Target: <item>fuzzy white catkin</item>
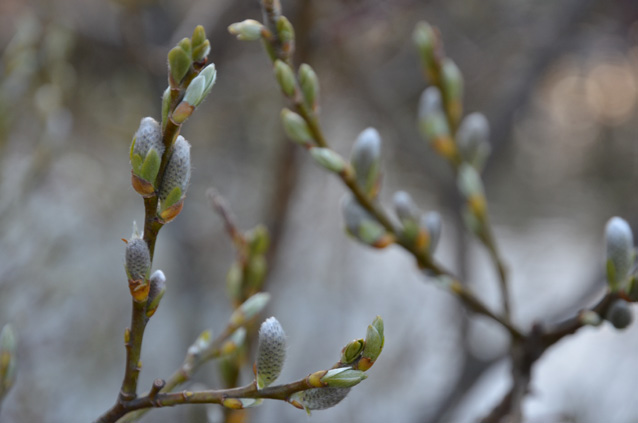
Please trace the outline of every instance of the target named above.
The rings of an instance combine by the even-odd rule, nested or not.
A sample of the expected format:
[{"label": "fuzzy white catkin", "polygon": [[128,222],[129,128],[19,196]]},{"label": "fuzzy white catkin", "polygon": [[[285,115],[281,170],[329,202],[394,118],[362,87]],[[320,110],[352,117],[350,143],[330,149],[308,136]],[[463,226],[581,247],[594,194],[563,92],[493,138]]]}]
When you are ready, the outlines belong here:
[{"label": "fuzzy white catkin", "polygon": [[293,395],[293,399],[298,401],[308,410],[321,410],[333,407],[343,400],[347,395],[351,388],[345,388],[327,387],[325,388],[316,388],[300,392]]},{"label": "fuzzy white catkin", "polygon": [[150,268],[151,264],[150,253],[147,245],[145,241],[137,236],[127,242],[125,257],[125,263],[127,274],[131,280],[144,280]]},{"label": "fuzzy white catkin", "polygon": [[172,153],[165,170],[159,195],[161,200],[165,201],[170,192],[176,187],[180,187],[184,196],[189,182],[191,173],[190,150],[190,144],[180,135],[175,142]]},{"label": "fuzzy white catkin", "polygon": [[257,364],[256,362],[258,388],[263,388],[269,385],[277,379],[280,374],[284,364],[285,359],[286,339],[284,331],[281,325],[276,318],[271,317],[262,323],[259,332],[259,336],[257,352]]},{"label": "fuzzy white catkin", "polygon": [[634,252],[633,236],[632,231],[628,223],[623,219],[619,217],[612,217],[607,223],[605,230],[606,252],[606,259],[612,263],[614,267],[614,280],[608,281],[613,287],[623,283],[626,279],[630,271],[633,264]]},{"label": "fuzzy white catkin", "polygon": [[133,153],[138,154],[142,157],[146,157],[151,148],[155,148],[157,151],[159,156],[161,157],[164,151],[164,145],[162,139],[162,132],[159,123],[150,117],[144,117],[141,121],[137,131],[135,134],[135,143],[133,147]]}]

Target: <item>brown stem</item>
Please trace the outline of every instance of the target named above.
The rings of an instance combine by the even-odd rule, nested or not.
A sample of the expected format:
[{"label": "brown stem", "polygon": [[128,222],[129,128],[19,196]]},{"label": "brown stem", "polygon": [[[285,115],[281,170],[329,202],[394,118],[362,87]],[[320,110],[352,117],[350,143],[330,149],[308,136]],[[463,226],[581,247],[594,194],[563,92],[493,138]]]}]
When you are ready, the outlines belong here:
[{"label": "brown stem", "polygon": [[317,387],[309,382],[308,377],[288,384],[269,387],[259,390],[257,388],[255,382],[242,387],[228,389],[200,391],[196,392],[184,391],[176,393],[157,393],[153,395],[146,395],[125,403],[121,403],[117,409],[111,410],[99,418],[95,423],[113,423],[128,413],[139,410],[184,404],[220,404],[229,399],[241,399],[245,398],[258,399],[270,399],[288,401],[292,394]]}]

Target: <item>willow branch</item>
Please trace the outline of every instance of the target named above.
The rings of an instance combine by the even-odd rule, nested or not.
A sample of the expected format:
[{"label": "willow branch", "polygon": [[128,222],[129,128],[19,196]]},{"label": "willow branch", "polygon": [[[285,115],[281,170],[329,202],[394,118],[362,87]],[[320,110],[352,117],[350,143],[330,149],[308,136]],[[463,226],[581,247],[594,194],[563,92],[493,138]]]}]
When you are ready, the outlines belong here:
[{"label": "willow branch", "polygon": [[[140,410],[185,404],[224,404],[228,406],[233,406],[232,399],[269,399],[287,401],[295,393],[318,387],[310,382],[309,377],[300,380],[286,384],[268,387],[258,390],[255,382],[245,386],[228,389],[195,391],[197,392],[185,391],[174,393],[159,392],[153,388],[149,394],[127,402],[116,412],[105,414],[93,423],[113,423],[126,414]],[[153,386],[157,384],[157,379]]]}]

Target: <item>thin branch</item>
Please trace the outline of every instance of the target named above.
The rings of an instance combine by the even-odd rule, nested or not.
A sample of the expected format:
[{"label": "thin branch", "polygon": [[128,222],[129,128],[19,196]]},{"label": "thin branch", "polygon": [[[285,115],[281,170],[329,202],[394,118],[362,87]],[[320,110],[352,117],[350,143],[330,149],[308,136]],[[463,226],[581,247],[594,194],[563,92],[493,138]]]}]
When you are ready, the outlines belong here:
[{"label": "thin branch", "polygon": [[289,402],[292,394],[306,390],[318,388],[316,384],[311,383],[310,375],[303,379],[283,385],[273,386],[258,390],[254,381],[250,384],[242,387],[227,389],[196,391],[198,392],[185,391],[174,393],[158,393],[151,390],[149,394],[123,404],[119,409],[104,415],[93,423],[113,423],[126,414],[139,410],[184,404],[225,404],[231,407],[236,404],[228,400],[235,399],[271,399]]}]

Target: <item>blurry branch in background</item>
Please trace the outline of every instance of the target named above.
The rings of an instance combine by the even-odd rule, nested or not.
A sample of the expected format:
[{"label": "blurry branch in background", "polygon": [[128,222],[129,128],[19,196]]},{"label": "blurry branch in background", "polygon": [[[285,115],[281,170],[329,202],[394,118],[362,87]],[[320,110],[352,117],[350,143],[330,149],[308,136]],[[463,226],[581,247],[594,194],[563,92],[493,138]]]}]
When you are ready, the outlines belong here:
[{"label": "blurry branch in background", "polygon": [[17,364],[17,339],[10,324],[5,324],[0,333],[0,410],[3,400],[14,384],[16,376]]},{"label": "blurry branch in background", "polygon": [[[382,351],[384,340],[383,320],[378,316],[368,328],[365,339],[358,339],[345,346],[340,360],[333,368],[316,372],[301,380],[284,385],[270,386],[279,376],[285,361],[286,338],[282,327],[273,316],[260,326],[253,383],[237,388],[239,370],[245,361],[246,328],[269,301],[269,294],[259,292],[266,272],[265,254],[268,248],[268,233],[262,225],[244,234],[236,226],[228,207],[220,196],[210,193],[214,206],[223,218],[228,232],[237,250],[237,260],[228,272],[228,291],[235,309],[220,336],[214,339],[210,330],[204,331],[188,350],[182,366],[167,380],[156,379],[148,393],[137,397],[138,379],[141,368],[141,349],[146,326],[156,311],[166,290],[166,278],[161,269],[151,273],[156,240],[162,227],[177,217],[183,207],[191,174],[190,145],[179,133],[183,124],[210,93],[216,79],[215,65],[207,63],[210,44],[203,27],[197,26],[191,38],[183,38],[168,54],[168,85],[162,97],[161,123],[150,117],[143,118],[133,139],[130,152],[132,186],[143,198],[145,213],[143,232],[139,233],[134,223],[132,237],[125,241],[125,266],[132,303],[131,325],[125,330],[126,366],[120,391],[114,406],[98,418],[96,422],[136,421],[149,408],[191,403],[220,404],[230,409],[242,409],[259,405],[264,398],[282,400],[307,411],[332,407],[342,400],[351,388],[367,377],[364,372],[372,366]],[[202,364],[218,357],[226,389],[174,393],[170,391],[189,380]],[[237,421],[228,412],[226,421]]]},{"label": "blurry branch in background", "polygon": [[293,26],[283,14],[277,0],[262,0],[264,23],[249,19],[231,25],[228,30],[240,40],[261,40],[273,64],[274,76],[291,108],[284,108],[281,113],[282,124],[290,139],[307,149],[315,162],[339,178],[349,191],[341,202],[347,232],[361,243],[376,248],[397,244],[415,257],[418,266],[427,276],[452,293],[470,310],[494,320],[510,333],[511,342],[512,387],[506,396],[482,422],[522,422],[522,401],[527,393],[533,365],[550,346],[586,325],[598,325],[605,319],[619,329],[627,327],[633,318],[627,302],[638,300],[638,283],[633,266],[634,258],[633,236],[627,223],[619,218],[611,218],[606,228],[608,293],[593,307],[582,311],[566,321],[545,327],[535,323],[528,331],[521,330],[512,324],[507,271],[495,240],[490,222],[481,172],[491,150],[489,142],[489,123],[481,113],[472,113],[463,118],[463,78],[461,72],[451,59],[445,57],[439,31],[426,23],[418,24],[413,35],[419,51],[425,73],[432,85],[424,91],[419,104],[419,127],[424,137],[436,152],[452,166],[456,176],[458,189],[465,200],[462,215],[466,228],[478,238],[489,253],[498,276],[503,311],[502,315],[491,310],[449,271],[439,264],[433,256],[441,229],[441,219],[437,213],[422,214],[406,192],[396,192],[393,201],[397,219],[390,218],[379,204],[378,197],[381,181],[381,137],[374,128],[363,130],[355,142],[349,161],[330,148],[319,123],[319,79],[309,64],[303,64],[297,68],[293,63],[295,39]]}]

